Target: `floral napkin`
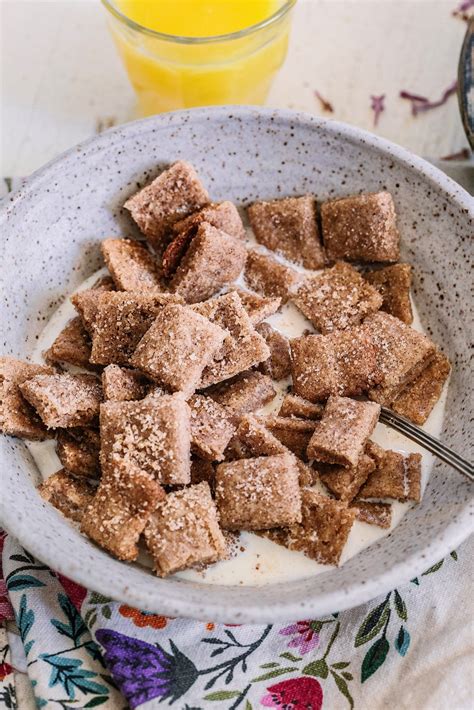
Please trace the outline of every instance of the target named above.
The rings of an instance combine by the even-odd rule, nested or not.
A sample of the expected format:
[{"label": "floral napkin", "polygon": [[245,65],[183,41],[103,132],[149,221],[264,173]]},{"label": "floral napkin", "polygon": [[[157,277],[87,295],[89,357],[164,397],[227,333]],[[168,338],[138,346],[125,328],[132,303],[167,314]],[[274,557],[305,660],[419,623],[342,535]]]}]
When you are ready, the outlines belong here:
[{"label": "floral napkin", "polygon": [[283,624],[238,626],[173,618],[147,613],[87,590],[40,563],[9,536],[4,539],[3,562],[4,580],[0,589],[0,609],[3,619],[15,618],[19,637],[11,632],[0,637],[0,707],[28,710],[25,703],[17,705],[15,695],[19,674],[12,669],[24,670],[30,679],[37,707],[70,709],[99,707],[119,709],[128,707],[149,710],[172,706],[181,710],[255,710],[260,707],[287,710],[389,709],[434,710],[448,706],[460,710],[472,708],[472,605],[472,548],[469,542],[407,584],[367,604],[345,612]]}]

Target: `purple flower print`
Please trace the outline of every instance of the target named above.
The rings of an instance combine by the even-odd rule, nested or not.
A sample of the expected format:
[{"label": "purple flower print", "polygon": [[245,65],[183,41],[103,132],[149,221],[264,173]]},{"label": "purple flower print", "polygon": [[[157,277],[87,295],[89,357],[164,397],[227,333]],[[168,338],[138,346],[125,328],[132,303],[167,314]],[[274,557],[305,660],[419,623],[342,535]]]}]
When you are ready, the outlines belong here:
[{"label": "purple flower print", "polygon": [[320,637],[318,632],[321,627],[321,622],[317,622],[307,620],[297,622],[280,630],[280,635],[297,635],[288,644],[288,648],[294,648],[298,649],[300,653],[304,655],[319,646]]},{"label": "purple flower print", "polygon": [[121,634],[111,630],[101,629],[96,632],[96,639],[104,649],[104,658],[119,689],[127,699],[131,707],[134,708],[154,698],[169,699],[171,703],[183,695],[197,679],[198,673],[193,663],[170,641],[171,653],[165,652],[159,644],[153,645],[138,639]]}]

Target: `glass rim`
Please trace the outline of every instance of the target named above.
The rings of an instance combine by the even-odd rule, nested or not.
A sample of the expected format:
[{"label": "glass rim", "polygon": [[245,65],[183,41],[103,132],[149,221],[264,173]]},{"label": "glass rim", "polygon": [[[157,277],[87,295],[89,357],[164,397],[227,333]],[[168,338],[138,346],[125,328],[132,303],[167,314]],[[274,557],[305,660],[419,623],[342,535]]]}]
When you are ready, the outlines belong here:
[{"label": "glass rim", "polygon": [[296,3],[296,0],[285,0],[277,11],[263,20],[255,24],[234,32],[217,35],[201,36],[194,37],[190,36],[174,35],[153,30],[131,19],[116,7],[114,0],[101,0],[104,7],[117,19],[127,25],[131,29],[163,41],[185,44],[204,44],[216,42],[229,41],[242,38],[259,31],[276,23],[289,12]]}]

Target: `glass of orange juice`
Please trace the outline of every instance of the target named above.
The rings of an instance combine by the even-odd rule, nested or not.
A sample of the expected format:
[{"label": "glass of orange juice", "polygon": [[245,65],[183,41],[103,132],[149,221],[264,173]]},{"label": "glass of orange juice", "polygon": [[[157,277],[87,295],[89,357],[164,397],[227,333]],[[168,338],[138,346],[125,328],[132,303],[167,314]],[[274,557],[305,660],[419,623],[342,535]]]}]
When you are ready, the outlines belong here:
[{"label": "glass of orange juice", "polygon": [[291,11],[297,0],[101,0],[108,11],[112,33],[138,98],[140,114],[147,115],[181,108],[219,104],[260,104],[265,101],[273,78],[284,60],[287,50]]}]

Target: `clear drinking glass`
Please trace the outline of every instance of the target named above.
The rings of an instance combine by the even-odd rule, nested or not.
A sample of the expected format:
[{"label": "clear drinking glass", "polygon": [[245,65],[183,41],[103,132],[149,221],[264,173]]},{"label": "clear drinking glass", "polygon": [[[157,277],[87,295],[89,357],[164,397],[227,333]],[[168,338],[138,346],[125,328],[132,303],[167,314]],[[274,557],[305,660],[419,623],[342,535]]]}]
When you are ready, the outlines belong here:
[{"label": "clear drinking glass", "polygon": [[[114,0],[101,0],[108,11],[111,30],[116,44],[138,98],[140,114],[144,115],[197,106],[232,104],[261,104],[265,101],[273,79],[284,60],[287,51],[291,12],[296,0],[282,0],[274,13],[257,24],[232,33],[214,36],[185,37],[162,33],[140,25],[122,13]],[[177,12],[180,0],[176,0]]]}]

